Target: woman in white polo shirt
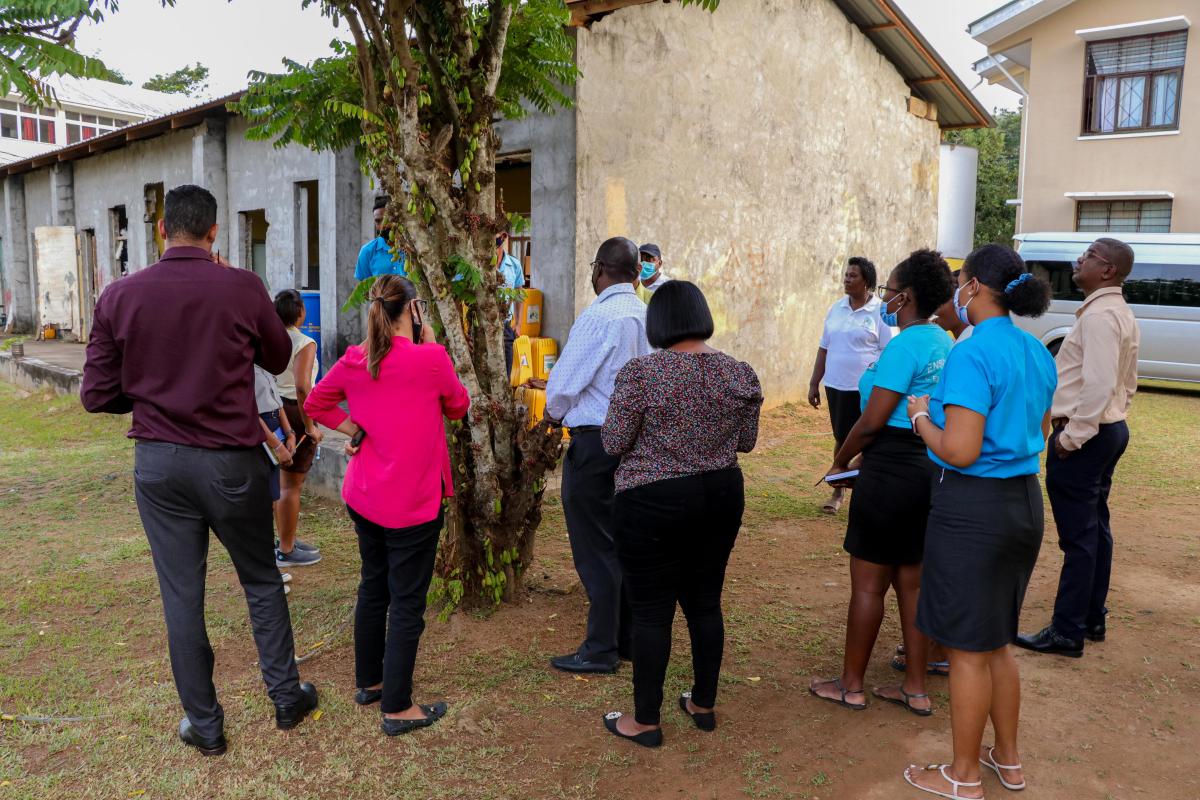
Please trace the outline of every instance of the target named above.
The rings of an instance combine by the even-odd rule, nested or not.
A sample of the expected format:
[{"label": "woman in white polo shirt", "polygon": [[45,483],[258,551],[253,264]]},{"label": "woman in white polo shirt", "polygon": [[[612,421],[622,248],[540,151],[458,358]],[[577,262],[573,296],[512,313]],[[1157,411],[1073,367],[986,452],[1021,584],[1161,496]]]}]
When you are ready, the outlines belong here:
[{"label": "woman in white polo shirt", "polygon": [[[860,415],[859,380],[870,365],[875,362],[892,336],[892,329],[882,323],[879,313],[880,300],[873,295],[876,284],[876,268],[872,262],[862,257],[851,257],[848,262],[843,279],[845,296],[834,304],[827,314],[810,382],[808,400],[815,409],[821,407],[820,385],[823,380],[835,440],[834,449],[835,454]],[[843,489],[837,487],[821,509],[826,513],[836,514],[843,503]]]}]

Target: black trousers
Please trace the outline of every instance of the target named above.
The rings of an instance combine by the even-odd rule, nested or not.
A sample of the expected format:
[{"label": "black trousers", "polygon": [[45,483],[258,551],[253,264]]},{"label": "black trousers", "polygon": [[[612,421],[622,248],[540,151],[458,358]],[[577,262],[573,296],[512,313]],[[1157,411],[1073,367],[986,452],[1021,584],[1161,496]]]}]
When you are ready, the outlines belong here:
[{"label": "black trousers", "polygon": [[586,635],[577,652],[584,660],[615,665],[629,638],[629,608],[622,589],[622,577],[614,540],[614,478],[619,459],[605,453],[598,430],[582,431],[572,430],[571,442],[564,460],[561,495],[574,564],[589,600]]},{"label": "black trousers", "polygon": [[247,600],[263,680],[274,703],[293,703],[299,699],[292,627],[280,573],[275,563],[272,502],[268,485],[270,466],[261,448],[238,450],[210,450],[163,443],[139,442],[135,448],[135,496],[157,573],[167,629],[171,666],[179,698],[192,725],[202,737],[213,738],[223,732],[223,714],[212,680],[214,656],[205,628],[204,601],[210,527],[229,553]]},{"label": "black trousers", "polygon": [[1052,446],[1048,451],[1046,467],[1046,486],[1059,536],[1059,546],[1065,555],[1052,622],[1059,634],[1078,641],[1083,640],[1087,626],[1104,622],[1112,565],[1113,543],[1108,502],[1115,469],[1129,442],[1129,426],[1123,421],[1099,426],[1098,432],[1077,451],[1066,458],[1059,458]]},{"label": "black trousers", "polygon": [[511,375],[514,356],[514,346],[517,335],[510,322],[506,322],[504,328],[504,346],[506,366],[507,371]]},{"label": "black trousers", "polygon": [[420,637],[425,627],[424,615],[443,519],[441,511],[436,519],[424,524],[398,529],[385,528],[370,521],[348,507],[357,532],[362,566],[355,616],[355,670],[357,687],[362,688],[383,684],[382,713],[397,713],[412,707],[412,682]]},{"label": "black trousers", "polygon": [[677,603],[682,608],[690,633],[694,679],[691,698],[698,707],[715,706],[724,641],[721,595],[727,563],[740,527],[744,508],[744,482],[740,469],[735,468],[646,484],[616,495],[617,547],[632,610],[633,677],[636,722],[649,725],[658,725],[665,677],[670,656],[673,622]]}]

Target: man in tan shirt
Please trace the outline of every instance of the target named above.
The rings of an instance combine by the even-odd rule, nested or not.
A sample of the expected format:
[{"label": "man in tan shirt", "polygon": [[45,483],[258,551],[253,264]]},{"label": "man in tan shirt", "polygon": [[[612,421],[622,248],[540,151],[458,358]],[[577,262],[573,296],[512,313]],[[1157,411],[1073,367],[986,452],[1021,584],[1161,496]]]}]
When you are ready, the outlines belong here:
[{"label": "man in tan shirt", "polygon": [[1134,253],[1127,244],[1108,237],[1096,240],[1077,261],[1072,278],[1085,295],[1076,322],[1057,354],[1058,385],[1051,409],[1053,426],[1046,466],[1046,484],[1065,560],[1051,624],[1036,634],[1019,636],[1016,644],[1032,651],[1082,657],[1084,639],[1103,641],[1106,633],[1105,618],[1113,549],[1108,503],[1114,470],[1130,439],[1125,419],[1137,387],[1137,365],[1140,336],[1137,323],[1122,294],[1122,286],[1133,267]]}]

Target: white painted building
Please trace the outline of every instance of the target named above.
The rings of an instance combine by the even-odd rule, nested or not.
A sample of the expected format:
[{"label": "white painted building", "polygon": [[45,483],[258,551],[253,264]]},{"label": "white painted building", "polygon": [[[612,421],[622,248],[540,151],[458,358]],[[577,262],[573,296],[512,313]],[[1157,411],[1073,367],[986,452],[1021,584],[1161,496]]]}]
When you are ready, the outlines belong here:
[{"label": "white painted building", "polygon": [[16,93],[0,99],[0,165],[16,162],[48,152],[64,145],[73,145],[147,119],[175,111],[196,102],[186,96],[155,91],[100,80],[55,76],[44,81],[51,89],[54,103],[44,108],[36,108],[27,104]]}]

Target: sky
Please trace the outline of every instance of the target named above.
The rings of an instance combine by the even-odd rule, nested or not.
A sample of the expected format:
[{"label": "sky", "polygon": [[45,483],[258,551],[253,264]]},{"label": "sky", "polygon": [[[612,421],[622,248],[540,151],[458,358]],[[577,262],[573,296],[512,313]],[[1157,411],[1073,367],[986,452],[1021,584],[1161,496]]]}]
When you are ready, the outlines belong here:
[{"label": "sky", "polygon": [[[285,56],[304,63],[329,53],[328,42],[339,33],[314,5],[303,11],[299,0],[177,0],[175,7],[164,9],[157,0],[122,0],[120,11],[97,26],[91,24],[79,30],[79,49],[98,56],[138,85],[154,75],[198,62],[210,67],[209,97],[218,97],[245,88],[249,70],[278,71]],[[965,31],[967,24],[1002,5],[1005,0],[895,0],[901,8],[971,89],[979,83],[970,66],[985,54],[983,46],[971,40]],[[1006,89],[984,85],[975,90],[986,109],[1017,107],[1018,95]],[[757,0],[728,0],[732,2],[753,2]]]}]

